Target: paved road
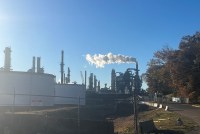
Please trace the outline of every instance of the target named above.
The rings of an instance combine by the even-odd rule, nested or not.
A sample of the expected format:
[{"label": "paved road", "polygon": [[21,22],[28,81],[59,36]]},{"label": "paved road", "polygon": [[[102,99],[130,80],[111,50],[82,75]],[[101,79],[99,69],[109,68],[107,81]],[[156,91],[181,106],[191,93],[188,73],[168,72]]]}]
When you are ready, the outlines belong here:
[{"label": "paved road", "polygon": [[169,110],[171,110],[179,113],[183,115],[192,119],[199,124],[200,127],[200,108],[194,107],[192,105],[188,104],[175,104],[169,103],[171,104],[166,104],[169,106]]}]

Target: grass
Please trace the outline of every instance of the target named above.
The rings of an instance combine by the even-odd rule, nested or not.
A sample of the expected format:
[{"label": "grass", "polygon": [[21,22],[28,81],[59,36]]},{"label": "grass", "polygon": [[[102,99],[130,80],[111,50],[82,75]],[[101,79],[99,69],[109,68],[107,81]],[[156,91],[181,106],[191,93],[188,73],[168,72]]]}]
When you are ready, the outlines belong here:
[{"label": "grass", "polygon": [[[163,110],[164,109],[157,109],[152,111],[141,113],[140,116],[140,120],[145,119],[153,119],[155,124],[158,129],[163,130],[169,130],[180,131],[184,133],[187,133],[193,130],[194,130],[195,127],[197,127],[197,124],[193,121],[192,120],[177,113]],[[177,126],[176,124],[176,120],[180,117],[183,122],[183,125],[181,126]]]},{"label": "grass", "polygon": [[[139,120],[142,121],[146,120],[153,119],[157,129],[162,130],[171,130],[178,133],[186,133],[184,134],[190,133],[195,130],[197,131],[199,130],[197,125],[195,122],[188,118],[180,115],[180,114],[174,112],[166,111],[162,109],[155,109],[153,110],[148,111],[144,112],[141,112],[139,115]],[[120,134],[129,134],[133,133],[133,116],[129,116],[127,117],[119,118],[115,119],[114,124],[115,122],[115,131],[119,133]],[[176,120],[180,117],[183,122],[183,125],[181,126],[177,126],[176,124]],[[119,125],[120,124],[122,125]]]}]

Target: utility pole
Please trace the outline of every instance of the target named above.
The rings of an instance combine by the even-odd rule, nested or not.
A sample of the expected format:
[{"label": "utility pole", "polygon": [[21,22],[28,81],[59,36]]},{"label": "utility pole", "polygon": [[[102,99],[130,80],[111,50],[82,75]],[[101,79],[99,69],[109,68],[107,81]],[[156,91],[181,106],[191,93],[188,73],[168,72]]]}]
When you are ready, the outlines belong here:
[{"label": "utility pole", "polygon": [[136,60],[136,66],[135,73],[136,71],[135,77],[135,81],[134,79],[135,84],[133,85],[135,85],[134,92],[134,132],[135,134],[139,134],[138,129],[138,107],[137,106],[138,102],[137,97],[138,99],[138,91],[140,90],[140,86],[139,73],[138,67],[138,63]]},{"label": "utility pole", "polygon": [[[139,62],[135,61],[136,65],[136,68],[128,68],[127,71],[131,72],[131,70],[134,70],[135,72],[135,76],[133,76],[131,77],[132,81],[131,83],[131,87],[134,88],[133,92],[133,99],[134,115],[134,134],[139,134],[138,127],[138,105],[137,107],[138,101],[138,93],[140,89],[140,80],[139,76],[138,63]],[[134,85],[134,87],[132,86]],[[134,84],[133,83],[134,81]]]}]

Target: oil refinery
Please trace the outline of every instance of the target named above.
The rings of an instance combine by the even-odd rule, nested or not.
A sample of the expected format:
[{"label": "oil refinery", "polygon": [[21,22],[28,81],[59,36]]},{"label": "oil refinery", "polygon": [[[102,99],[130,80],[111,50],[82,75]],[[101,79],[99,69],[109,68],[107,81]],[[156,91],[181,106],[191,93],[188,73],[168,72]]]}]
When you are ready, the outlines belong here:
[{"label": "oil refinery", "polygon": [[44,68],[41,68],[41,57],[33,57],[32,62],[32,68],[26,72],[20,71],[13,71],[11,68],[11,47],[6,47],[4,51],[5,55],[4,66],[0,70],[0,106],[51,106],[65,104],[77,104],[80,102],[81,105],[85,105],[85,85],[81,84],[69,84],[70,80],[70,71],[69,67],[67,77],[65,77],[64,68],[64,51],[62,51],[61,60],[61,83],[56,83],[56,76],[51,74],[44,73]]},{"label": "oil refinery", "polygon": [[[111,86],[107,88],[107,84],[105,82],[105,87],[100,88],[100,80],[98,80],[96,74],[90,73],[88,81],[88,88],[87,85],[87,73],[85,70],[85,79],[81,70],[80,72],[81,77],[82,81],[82,84],[78,84],[75,82],[71,84],[70,81],[71,72],[69,66],[67,69],[67,74],[65,74],[64,65],[65,67],[64,60],[64,52],[62,49],[61,54],[60,71],[61,81],[57,83],[56,80],[56,76],[52,74],[45,73],[44,68],[41,68],[41,57],[32,57],[32,66],[29,70],[25,72],[21,71],[15,71],[11,69],[11,52],[12,52],[10,47],[6,47],[4,51],[5,54],[4,65],[0,70],[0,106],[49,106],[71,104],[78,104],[85,105],[86,101],[86,96],[93,94],[103,95],[106,94],[110,94],[111,96],[114,94],[129,94],[129,95],[133,93],[133,88],[134,82],[133,84],[134,75],[131,69],[129,68],[124,72],[126,73],[116,72],[112,68],[111,75]],[[141,88],[141,82],[139,79],[139,85]]]}]

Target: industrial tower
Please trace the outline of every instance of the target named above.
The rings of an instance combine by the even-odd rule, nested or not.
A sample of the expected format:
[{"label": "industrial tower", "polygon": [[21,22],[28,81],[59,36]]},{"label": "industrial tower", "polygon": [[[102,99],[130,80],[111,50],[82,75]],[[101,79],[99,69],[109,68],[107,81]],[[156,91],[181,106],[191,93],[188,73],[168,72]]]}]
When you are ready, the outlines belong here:
[{"label": "industrial tower", "polygon": [[60,63],[61,71],[61,84],[64,84],[64,51],[62,49],[61,56],[61,65]]},{"label": "industrial tower", "polygon": [[93,73],[90,73],[89,80],[89,90],[93,90]]},{"label": "industrial tower", "polygon": [[4,51],[5,55],[4,66],[4,71],[11,71],[11,48],[10,47],[6,47]]},{"label": "industrial tower", "polygon": [[111,90],[115,91],[116,89],[116,74],[115,69],[112,69],[111,74]]}]

